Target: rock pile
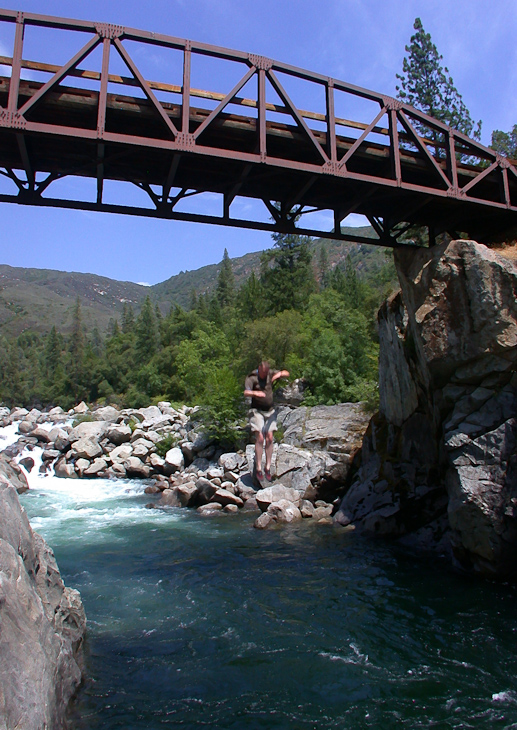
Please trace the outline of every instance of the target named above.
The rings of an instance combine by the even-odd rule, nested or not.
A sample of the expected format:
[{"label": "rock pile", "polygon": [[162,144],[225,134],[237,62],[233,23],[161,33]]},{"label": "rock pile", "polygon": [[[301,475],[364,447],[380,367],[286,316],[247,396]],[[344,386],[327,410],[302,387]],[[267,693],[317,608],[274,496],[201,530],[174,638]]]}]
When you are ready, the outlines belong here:
[{"label": "rock pile", "polygon": [[[84,403],[67,413],[56,407],[47,413],[17,408],[3,413],[2,425],[18,422],[19,440],[3,453],[12,457],[37,446],[42,447],[43,471],[53,464],[56,476],[68,478],[122,477],[152,479],[153,483],[146,487],[145,492],[156,497],[149,507],[192,507],[205,514],[263,509],[264,514],[256,527],[304,518],[327,522],[336,503],[338,493],[369,420],[359,404],[312,408],[282,408],[278,421],[285,430],[285,443],[275,445],[272,464],[273,486],[261,485],[254,481],[254,447],[250,444],[244,452],[222,452],[201,429],[196,419],[197,408],[174,409],[167,401],[147,408],[118,410],[110,406],[90,411]],[[278,498],[268,502],[258,499],[262,486],[275,490]],[[35,465],[30,454],[19,461],[29,472]],[[12,468],[19,470],[20,490],[26,487],[22,470],[12,462]]]},{"label": "rock pile", "polygon": [[373,418],[364,439],[363,449],[349,476],[346,493],[335,519],[342,524],[352,523],[370,532],[402,537],[404,541],[452,552],[453,561],[463,568],[501,577],[515,572],[517,552],[517,262],[475,242],[460,240],[416,252],[398,250],[394,253],[402,291],[392,296],[379,311],[380,359],[380,412]]}]

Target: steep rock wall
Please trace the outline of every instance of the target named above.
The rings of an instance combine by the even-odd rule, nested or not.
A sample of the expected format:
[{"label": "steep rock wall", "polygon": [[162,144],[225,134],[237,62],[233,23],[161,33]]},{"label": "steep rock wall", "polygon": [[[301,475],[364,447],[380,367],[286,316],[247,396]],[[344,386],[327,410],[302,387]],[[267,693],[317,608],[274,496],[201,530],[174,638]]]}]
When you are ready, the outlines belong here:
[{"label": "steep rock wall", "polygon": [[395,536],[403,541],[448,552],[459,566],[486,574],[505,576],[517,572],[517,263],[475,242],[459,240],[430,249],[396,251],[395,258],[402,291],[392,296],[379,311],[380,359],[380,409],[369,425],[360,457],[356,462],[336,520],[344,524],[353,523],[364,530]]},{"label": "steep rock wall", "polygon": [[0,730],[41,730],[46,729],[59,730],[63,727],[65,712],[70,699],[81,680],[81,654],[86,622],[83,606],[78,592],[64,586],[52,551],[42,538],[32,530],[24,510],[20,506],[16,489],[0,472]]}]

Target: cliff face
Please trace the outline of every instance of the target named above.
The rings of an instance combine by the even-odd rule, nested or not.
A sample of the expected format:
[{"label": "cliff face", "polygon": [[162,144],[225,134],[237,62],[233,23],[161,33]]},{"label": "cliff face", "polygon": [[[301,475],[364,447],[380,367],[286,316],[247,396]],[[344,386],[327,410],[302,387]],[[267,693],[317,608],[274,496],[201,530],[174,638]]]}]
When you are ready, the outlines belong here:
[{"label": "cliff face", "polygon": [[81,646],[85,631],[86,621],[79,593],[64,586],[52,551],[41,537],[32,531],[26,515],[20,506],[16,490],[4,476],[0,473],[0,729],[5,730],[40,730],[47,728],[58,730],[63,727],[65,711],[71,697],[81,680]]},{"label": "cliff face", "polygon": [[395,256],[401,291],[388,300],[379,312],[380,353],[380,410],[371,422],[337,517],[344,524],[351,522],[368,531],[395,536],[407,542],[448,552],[456,563],[466,569],[503,577],[517,571],[517,263],[473,241],[459,240],[430,249],[397,251]]}]

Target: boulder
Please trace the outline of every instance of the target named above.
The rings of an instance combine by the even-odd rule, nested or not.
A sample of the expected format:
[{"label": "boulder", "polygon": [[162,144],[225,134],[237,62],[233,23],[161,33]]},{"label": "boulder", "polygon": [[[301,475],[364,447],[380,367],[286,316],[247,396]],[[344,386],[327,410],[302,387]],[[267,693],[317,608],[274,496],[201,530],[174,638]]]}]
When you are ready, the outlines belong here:
[{"label": "boulder", "polygon": [[83,400],[82,402],[78,404],[73,408],[73,412],[80,415],[89,412],[89,408],[86,403]]},{"label": "boulder", "polygon": [[77,478],[77,474],[73,465],[67,462],[65,457],[61,457],[54,466],[54,472],[56,477],[63,478]]},{"label": "boulder", "polygon": [[219,502],[224,508],[228,505],[235,505],[236,508],[242,507],[244,503],[242,499],[231,492],[227,490],[222,488],[218,488],[211,499],[212,502]]},{"label": "boulder", "polygon": [[106,435],[110,442],[117,446],[130,441],[132,432],[130,427],[125,424],[118,424],[108,430]]},{"label": "boulder", "polygon": [[85,614],[78,592],[64,586],[53,553],[41,537],[33,533],[26,516],[19,504],[16,490],[9,484],[0,481],[0,556],[2,628],[0,635],[0,726],[7,728],[17,727],[26,730],[64,727],[67,705],[81,681],[82,645],[86,624]]},{"label": "boulder", "polygon": [[92,416],[94,421],[100,421],[113,422],[117,420],[120,415],[120,411],[113,407],[114,406],[107,406],[98,408],[93,412]]},{"label": "boulder", "polygon": [[49,433],[50,439],[54,444],[55,448],[61,451],[67,451],[70,445],[70,440],[67,432],[63,429],[58,427],[54,427]]},{"label": "boulder", "polygon": [[216,502],[212,502],[199,506],[196,511],[203,515],[212,515],[216,514],[223,509],[221,504]]},{"label": "boulder", "polygon": [[69,439],[70,443],[73,443],[84,437],[99,441],[103,438],[109,425],[107,422],[101,421],[96,422],[84,421],[73,428],[69,434]]},{"label": "boulder", "polygon": [[83,437],[73,443],[71,447],[73,453],[76,458],[81,458],[91,460],[102,455],[103,451],[98,441],[90,437]]},{"label": "boulder", "polygon": [[267,509],[267,514],[271,516],[275,522],[287,524],[301,520],[302,516],[298,506],[291,501],[286,499],[280,499],[280,500],[270,503]]},{"label": "boulder", "polygon": [[279,483],[269,487],[259,490],[255,496],[258,506],[262,511],[266,511],[272,502],[278,502],[282,500],[287,501],[297,506],[301,503],[301,498],[299,492],[294,489],[289,488]]},{"label": "boulder", "polygon": [[179,471],[183,470],[184,466],[184,460],[182,450],[178,447],[174,447],[166,453],[164,461],[164,473],[169,474]]},{"label": "boulder", "polygon": [[217,486],[207,479],[203,477],[198,478],[195,483],[198,496],[197,497],[200,504],[205,504],[211,501],[213,497],[217,490]]},{"label": "boulder", "polygon": [[17,463],[6,456],[5,452],[0,454],[0,482],[4,484],[8,483],[14,487],[19,495],[29,490],[29,487],[26,475],[21,467]]},{"label": "boulder", "polygon": [[150,475],[150,467],[143,463],[139,458],[134,456],[130,456],[123,464],[125,470],[128,477],[137,478],[148,478]]},{"label": "boulder", "polygon": [[96,458],[83,472],[83,477],[94,477],[105,471],[107,467],[107,462],[102,458]]},{"label": "boulder", "polygon": [[123,464],[132,454],[133,450],[131,445],[126,443],[121,445],[110,451],[109,456],[113,465],[117,463]]},{"label": "boulder", "polygon": [[474,241],[460,240],[417,251],[397,250],[394,255],[402,290],[386,301],[379,311],[380,363],[380,409],[370,422],[361,450],[347,481],[345,494],[334,521],[402,539],[405,545],[413,544],[447,553],[460,568],[502,578],[515,573],[517,552],[517,510],[517,469],[515,450],[517,435],[517,313],[514,296],[517,289],[517,263]]},{"label": "boulder", "polygon": [[48,443],[52,440],[50,435],[50,431],[42,427],[37,427],[31,431],[31,436],[36,439],[41,443]]}]

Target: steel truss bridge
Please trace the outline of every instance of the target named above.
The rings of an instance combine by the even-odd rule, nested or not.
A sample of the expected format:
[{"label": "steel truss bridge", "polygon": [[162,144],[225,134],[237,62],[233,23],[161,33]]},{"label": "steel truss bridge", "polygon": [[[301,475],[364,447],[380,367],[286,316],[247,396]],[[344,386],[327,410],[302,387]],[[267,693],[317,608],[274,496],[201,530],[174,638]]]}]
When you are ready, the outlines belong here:
[{"label": "steel truss bridge", "polygon": [[[427,227],[430,246],[443,231],[455,237],[464,232],[480,242],[504,236],[517,227],[517,168],[494,151],[394,98],[263,57],[121,26],[0,10],[0,32],[12,36],[12,54],[0,58],[0,173],[3,183],[0,201],[32,205],[71,208],[228,225],[284,233],[294,233],[389,246],[412,245],[412,226]],[[135,59],[156,52],[173,53],[178,72],[165,82],[147,79]],[[114,204],[106,200],[107,181],[130,182],[146,193],[146,205]],[[193,70],[200,59],[216,87],[224,83],[218,69],[222,61],[234,76],[226,93],[191,87]],[[58,193],[64,189],[57,182],[70,175],[93,179],[91,199],[71,200]],[[65,64],[48,63],[51,44],[37,36],[58,30],[67,43],[63,45],[78,50]],[[186,201],[207,192],[220,196],[220,216],[184,211]],[[375,231],[373,238],[342,232],[342,223],[351,212],[365,215]],[[322,98],[320,112],[299,108],[289,88],[302,85],[308,98]],[[240,206],[241,216],[233,215],[238,199],[259,201],[263,216],[246,216],[246,205]],[[27,35],[48,58],[26,58]],[[357,122],[353,113],[359,103],[372,109],[370,116]],[[310,224],[324,210],[331,230]],[[125,76],[110,72],[114,61],[123,67]]]}]

